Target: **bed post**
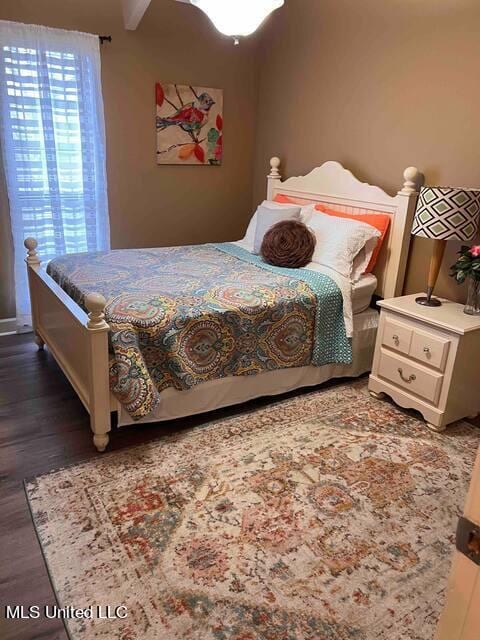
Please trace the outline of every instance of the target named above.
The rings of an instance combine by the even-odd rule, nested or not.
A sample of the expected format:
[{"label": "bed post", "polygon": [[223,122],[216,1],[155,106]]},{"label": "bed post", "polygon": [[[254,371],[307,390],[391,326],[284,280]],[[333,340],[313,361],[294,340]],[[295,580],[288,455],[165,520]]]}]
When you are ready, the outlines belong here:
[{"label": "bed post", "polygon": [[416,167],[411,166],[405,169],[403,174],[404,180],[403,186],[397,195],[400,205],[394,217],[393,224],[390,233],[391,237],[390,244],[390,251],[389,260],[394,261],[398,265],[395,273],[391,274],[383,284],[384,287],[383,298],[390,298],[402,295],[403,291],[408,257],[411,239],[411,229],[418,196],[418,184],[422,176]]},{"label": "bed post", "polygon": [[267,177],[267,200],[273,200],[274,194],[274,190],[281,182],[281,175],[279,169],[281,162],[278,157],[272,157],[270,160],[270,172]]},{"label": "bed post", "polygon": [[108,344],[108,333],[110,328],[105,319],[104,311],[106,304],[105,298],[100,293],[90,293],[85,298],[85,305],[88,311],[88,322],[86,326],[89,334],[89,367],[90,377],[89,400],[90,423],[93,434],[93,442],[99,452],[105,451],[109,441],[108,433],[111,428],[110,407],[109,367]]},{"label": "bed post", "polygon": [[404,176],[404,182],[403,187],[398,193],[402,195],[412,196],[413,195],[418,195],[417,190],[417,183],[419,179],[420,174],[419,170],[415,167],[412,166],[405,169],[403,176]]},{"label": "bed post", "polygon": [[40,268],[41,262],[36,250],[38,243],[36,239],[32,237],[29,237],[24,240],[24,245],[27,250],[27,256],[25,260],[27,267],[27,273],[31,306],[32,322],[32,326],[34,334],[34,340],[39,350],[43,350],[45,345],[44,341],[38,332],[38,317],[37,302],[31,280],[31,270],[38,271]]}]

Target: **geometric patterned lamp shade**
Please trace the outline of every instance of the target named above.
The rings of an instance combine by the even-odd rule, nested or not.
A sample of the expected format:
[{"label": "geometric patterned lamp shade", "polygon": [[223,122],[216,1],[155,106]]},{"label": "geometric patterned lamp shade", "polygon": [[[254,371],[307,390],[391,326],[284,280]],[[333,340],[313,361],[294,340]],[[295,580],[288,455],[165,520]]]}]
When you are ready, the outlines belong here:
[{"label": "geometric patterned lamp shade", "polygon": [[473,239],[478,229],[480,213],[480,190],[443,187],[421,187],[411,234],[439,240],[446,240],[455,239],[461,241],[469,241]]}]

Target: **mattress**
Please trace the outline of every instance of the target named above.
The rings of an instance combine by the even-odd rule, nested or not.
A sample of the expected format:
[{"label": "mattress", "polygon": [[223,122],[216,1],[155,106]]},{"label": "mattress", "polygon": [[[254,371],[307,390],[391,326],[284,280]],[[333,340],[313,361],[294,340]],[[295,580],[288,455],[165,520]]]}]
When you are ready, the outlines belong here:
[{"label": "mattress", "polygon": [[377,279],[372,273],[361,276],[361,279],[352,286],[352,309],[354,315],[361,313],[370,307],[371,300],[377,286]]}]

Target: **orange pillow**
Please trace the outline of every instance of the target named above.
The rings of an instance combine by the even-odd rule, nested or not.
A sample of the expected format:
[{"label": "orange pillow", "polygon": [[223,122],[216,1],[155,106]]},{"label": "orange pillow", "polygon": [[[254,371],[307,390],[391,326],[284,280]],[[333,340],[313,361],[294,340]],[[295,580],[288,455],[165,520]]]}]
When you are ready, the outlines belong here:
[{"label": "orange pillow", "polygon": [[285,204],[298,204],[295,200],[283,194],[276,194],[273,201],[278,203]]},{"label": "orange pillow", "polygon": [[352,219],[369,224],[379,230],[381,235],[373,252],[365,273],[370,273],[374,268],[390,223],[390,216],[387,214],[375,213],[355,214],[351,214],[326,208],[325,206],[320,204],[315,206],[315,209],[323,213],[333,216]]}]

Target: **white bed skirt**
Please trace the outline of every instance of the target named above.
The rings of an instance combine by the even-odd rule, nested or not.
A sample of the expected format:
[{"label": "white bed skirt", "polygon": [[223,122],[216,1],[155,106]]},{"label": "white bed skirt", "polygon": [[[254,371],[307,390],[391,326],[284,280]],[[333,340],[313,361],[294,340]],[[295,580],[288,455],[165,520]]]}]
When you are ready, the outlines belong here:
[{"label": "white bed skirt", "polygon": [[371,370],[379,316],[378,312],[370,308],[353,316],[352,363],[348,365],[338,364],[330,364],[319,367],[311,366],[274,370],[250,376],[235,376],[208,381],[184,392],[169,388],[162,392],[160,404],[155,411],[139,421],[133,421],[129,414],[123,409],[119,412],[118,421],[119,426],[170,420],[206,412],[223,407],[238,404],[258,397],[278,395],[299,388],[318,385],[332,378],[345,377],[356,377]]}]

